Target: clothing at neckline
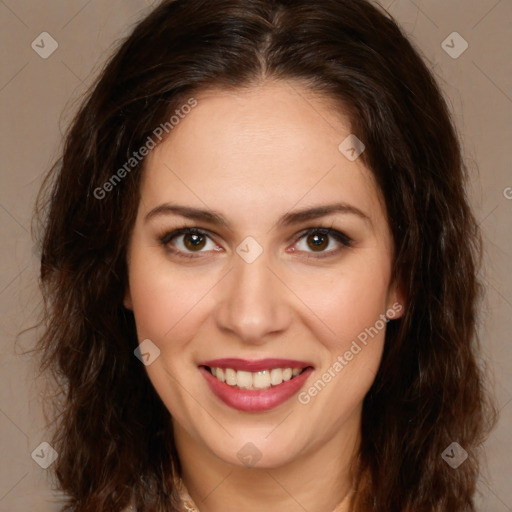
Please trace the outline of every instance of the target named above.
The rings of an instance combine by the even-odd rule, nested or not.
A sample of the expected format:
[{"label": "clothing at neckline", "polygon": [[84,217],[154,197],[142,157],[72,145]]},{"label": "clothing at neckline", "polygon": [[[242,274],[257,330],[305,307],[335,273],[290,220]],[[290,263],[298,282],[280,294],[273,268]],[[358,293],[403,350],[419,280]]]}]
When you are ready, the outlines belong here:
[{"label": "clothing at neckline", "polygon": [[[176,482],[176,490],[180,498],[181,508],[180,512],[200,512],[197,506],[190,495],[183,481],[179,478]],[[348,512],[348,508],[350,500],[354,490],[350,490],[347,494],[342,500],[335,508],[332,512]],[[133,505],[124,510],[124,512],[135,512]]]},{"label": "clothing at neckline", "polygon": [[[197,506],[190,495],[182,480],[180,479],[177,486],[181,501],[182,505],[182,512],[200,512]],[[335,508],[332,512],[348,512],[348,508],[350,499],[353,493],[353,489],[347,493],[347,494],[342,500]]]}]

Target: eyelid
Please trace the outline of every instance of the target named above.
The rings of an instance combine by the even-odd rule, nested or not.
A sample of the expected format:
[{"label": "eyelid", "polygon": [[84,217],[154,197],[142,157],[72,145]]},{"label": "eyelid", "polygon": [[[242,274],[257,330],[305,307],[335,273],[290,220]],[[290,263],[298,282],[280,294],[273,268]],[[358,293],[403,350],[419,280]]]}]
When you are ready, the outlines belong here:
[{"label": "eyelid", "polygon": [[310,234],[316,233],[320,233],[326,235],[332,236],[337,240],[344,245],[348,247],[354,242],[349,236],[342,232],[331,227],[320,226],[316,226],[311,228],[306,228],[296,235],[296,239],[297,241],[304,237]]},{"label": "eyelid", "polygon": [[162,243],[169,243],[172,239],[185,234],[197,234],[205,236],[212,238],[210,232],[206,230],[195,227],[184,226],[184,227],[164,232],[164,234],[158,237]]},{"label": "eyelid", "polygon": [[218,245],[212,236],[212,233],[206,230],[195,227],[185,226],[177,229],[163,232],[165,233],[158,237],[160,244],[169,252],[179,257],[191,259],[196,258],[200,258],[202,254],[210,251],[197,251],[197,253],[192,251],[183,251],[169,245],[170,241],[177,237],[189,234],[196,234],[207,237],[214,243]]}]

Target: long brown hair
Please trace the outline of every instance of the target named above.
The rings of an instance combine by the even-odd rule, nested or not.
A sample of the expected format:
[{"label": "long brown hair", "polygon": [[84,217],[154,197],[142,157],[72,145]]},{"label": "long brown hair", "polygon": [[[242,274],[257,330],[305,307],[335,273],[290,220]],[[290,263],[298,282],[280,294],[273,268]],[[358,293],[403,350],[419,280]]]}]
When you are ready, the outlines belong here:
[{"label": "long brown hair", "polygon": [[[138,206],[143,160],[125,164],[193,93],[211,88],[248,88],[269,78],[301,84],[335,101],[352,122],[351,131],[366,144],[361,159],[373,173],[383,195],[395,246],[393,278],[403,284],[408,299],[404,317],[388,324],[381,368],[363,403],[362,440],[357,473],[358,488],[352,510],[368,512],[474,511],[473,496],[479,473],[480,447],[494,419],[494,409],[485,388],[478,356],[477,317],[481,287],[476,276],[481,260],[481,238],[464,189],[467,173],[450,113],[434,78],[420,56],[388,14],[364,0],[166,0],[136,27],[109,61],[70,126],[62,155],[47,177],[37,204],[42,225],[41,287],[45,301],[45,332],[40,342],[43,369],[52,373],[62,389],[53,445],[60,455],[54,465],[60,486],[68,496],[66,509],[80,512],[121,511],[131,500],[141,512],[175,510],[172,475],[180,472],[169,415],[133,351],[137,345],[133,314],[122,306],[127,277],[126,248]],[[456,470],[440,455],[454,441],[470,455]],[[112,181],[112,176],[123,168],[122,179]]]}]

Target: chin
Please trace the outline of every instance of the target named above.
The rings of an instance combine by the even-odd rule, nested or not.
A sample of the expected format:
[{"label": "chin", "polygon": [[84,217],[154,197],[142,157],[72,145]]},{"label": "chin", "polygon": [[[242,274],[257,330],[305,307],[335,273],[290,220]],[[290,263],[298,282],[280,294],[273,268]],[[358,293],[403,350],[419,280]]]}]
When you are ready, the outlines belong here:
[{"label": "chin", "polygon": [[238,436],[236,432],[232,432],[234,438],[225,439],[220,445],[217,439],[207,440],[207,444],[212,452],[220,459],[227,464],[243,468],[274,469],[288,464],[299,457],[305,450],[305,446],[299,446],[297,442],[297,437],[293,433],[283,431],[278,434],[276,432],[269,434],[272,429],[266,431],[264,435],[252,435],[246,431],[241,431]]}]

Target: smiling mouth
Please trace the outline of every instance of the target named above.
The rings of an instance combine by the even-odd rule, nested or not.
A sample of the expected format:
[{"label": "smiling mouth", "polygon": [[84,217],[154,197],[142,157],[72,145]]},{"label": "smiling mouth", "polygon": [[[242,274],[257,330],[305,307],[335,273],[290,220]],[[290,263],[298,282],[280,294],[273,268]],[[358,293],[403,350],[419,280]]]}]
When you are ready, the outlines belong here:
[{"label": "smiling mouth", "polygon": [[296,368],[287,367],[283,368],[276,368],[254,372],[233,369],[229,368],[211,367],[204,365],[203,367],[207,370],[219,381],[226,384],[231,387],[246,390],[263,390],[278,386],[284,382],[291,380],[300,375],[305,370],[312,367]]}]

